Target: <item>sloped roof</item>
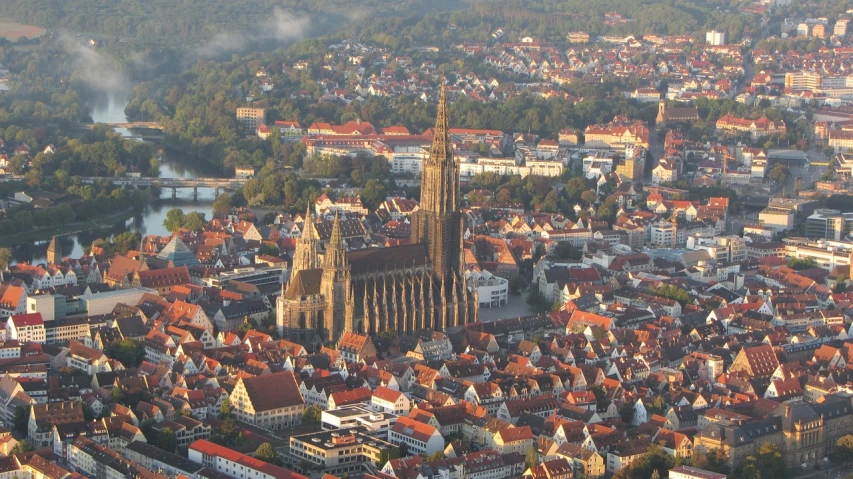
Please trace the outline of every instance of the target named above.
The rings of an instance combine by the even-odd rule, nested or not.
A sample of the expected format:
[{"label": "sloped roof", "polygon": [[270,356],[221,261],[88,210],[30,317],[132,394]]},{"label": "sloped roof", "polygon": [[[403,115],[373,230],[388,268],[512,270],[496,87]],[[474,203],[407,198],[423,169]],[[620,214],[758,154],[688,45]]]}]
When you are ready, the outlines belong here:
[{"label": "sloped roof", "polygon": [[171,240],[157,255],[157,258],[166,261],[170,261],[176,266],[189,266],[196,265],[200,263],[193,252],[189,249],[183,241],[176,235]]}]

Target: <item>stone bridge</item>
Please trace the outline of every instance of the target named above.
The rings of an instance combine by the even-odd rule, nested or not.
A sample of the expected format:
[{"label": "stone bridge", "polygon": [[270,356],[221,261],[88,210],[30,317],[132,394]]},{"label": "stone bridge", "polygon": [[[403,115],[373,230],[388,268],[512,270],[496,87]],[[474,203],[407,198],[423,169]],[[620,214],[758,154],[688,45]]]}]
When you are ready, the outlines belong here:
[{"label": "stone bridge", "polygon": [[213,188],[217,197],[220,190],[235,190],[243,186],[248,182],[249,178],[161,178],[139,177],[75,177],[85,184],[91,184],[105,180],[121,186],[127,186],[144,187],[157,186],[161,188],[171,188],[174,199],[178,188],[193,188],[195,197],[197,200],[198,188]]}]

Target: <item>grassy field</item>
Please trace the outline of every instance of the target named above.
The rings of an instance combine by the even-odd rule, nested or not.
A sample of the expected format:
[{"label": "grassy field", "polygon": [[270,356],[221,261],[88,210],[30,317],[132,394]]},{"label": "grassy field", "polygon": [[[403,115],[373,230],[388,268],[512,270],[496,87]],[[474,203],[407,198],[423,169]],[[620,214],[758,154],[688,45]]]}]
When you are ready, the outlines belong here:
[{"label": "grassy field", "polygon": [[43,35],[46,31],[45,29],[34,26],[21,24],[5,18],[0,18],[0,36],[10,41],[16,41],[22,37],[29,39],[37,38]]}]

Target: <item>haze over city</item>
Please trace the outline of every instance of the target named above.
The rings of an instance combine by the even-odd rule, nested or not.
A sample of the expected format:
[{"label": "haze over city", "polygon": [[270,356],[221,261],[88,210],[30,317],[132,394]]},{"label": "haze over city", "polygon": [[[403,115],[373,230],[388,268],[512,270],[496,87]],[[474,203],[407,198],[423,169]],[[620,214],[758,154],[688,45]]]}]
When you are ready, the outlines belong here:
[{"label": "haze over city", "polygon": [[438,1],[152,0],[0,0],[0,474],[3,478],[194,479],[805,479],[853,477],[853,278],[853,0],[442,0]]}]

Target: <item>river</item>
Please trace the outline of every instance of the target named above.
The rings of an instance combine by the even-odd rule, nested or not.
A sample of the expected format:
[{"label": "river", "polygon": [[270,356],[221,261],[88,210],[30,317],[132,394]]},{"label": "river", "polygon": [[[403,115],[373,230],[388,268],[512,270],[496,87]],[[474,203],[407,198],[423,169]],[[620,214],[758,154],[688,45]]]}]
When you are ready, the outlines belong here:
[{"label": "river", "polygon": [[[170,190],[162,190],[161,199],[146,206],[144,211],[123,223],[117,224],[107,230],[98,230],[63,236],[58,239],[64,257],[78,258],[84,254],[84,249],[95,239],[127,231],[138,231],[145,235],[169,235],[163,224],[167,212],[173,208],[181,208],[186,212],[197,211],[205,214],[208,219],[212,217],[212,205],[215,195],[213,188],[198,188],[198,200],[193,200],[193,189],[177,189],[177,199],[172,199]],[[93,122],[123,122],[127,121],[124,111],[127,101],[127,93],[119,92],[107,96],[107,101],[95,105],[92,114]],[[14,260],[20,262],[26,261],[35,264],[45,263],[49,239],[35,243],[20,245],[14,248]],[[161,159],[160,170],[160,178],[195,178],[201,173],[184,162],[180,163],[166,155]],[[131,133],[125,129],[115,129],[120,133],[127,136]]]}]

